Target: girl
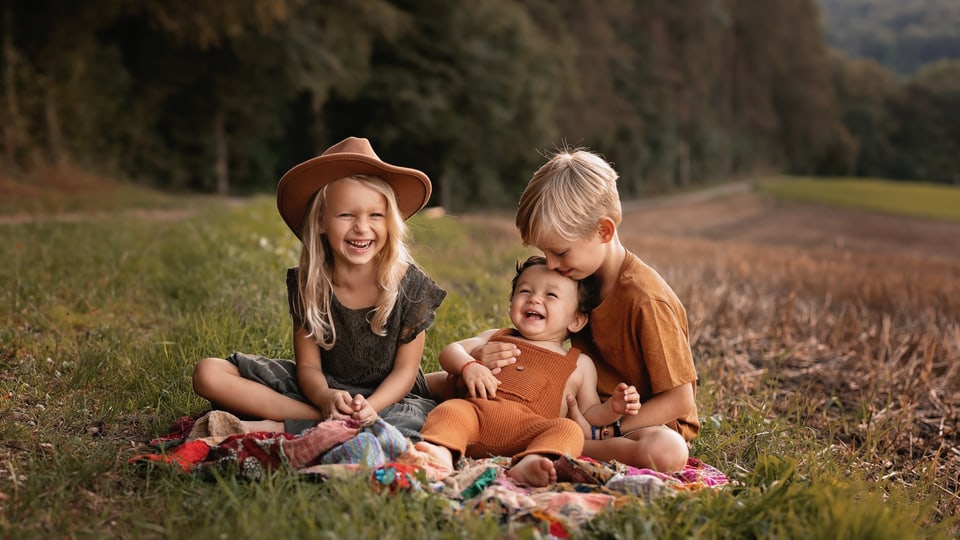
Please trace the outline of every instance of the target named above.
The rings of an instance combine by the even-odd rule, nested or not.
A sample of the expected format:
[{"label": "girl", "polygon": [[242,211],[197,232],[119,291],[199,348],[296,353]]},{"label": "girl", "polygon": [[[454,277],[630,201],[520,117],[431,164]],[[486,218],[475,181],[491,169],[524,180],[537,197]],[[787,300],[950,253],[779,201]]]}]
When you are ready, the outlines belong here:
[{"label": "girl", "polygon": [[208,357],[198,362],[193,375],[193,390],[217,407],[245,417],[258,417],[269,421],[247,424],[250,430],[299,432],[325,419],[349,417],[367,424],[380,416],[415,441],[427,413],[436,404],[424,396],[430,396],[420,365],[426,331],[446,293],[414,263],[406,244],[406,220],[428,202],[432,188],[428,177],[420,171],[388,164],[379,159],[367,139],[350,137],[287,172],[277,185],[278,212],[302,243],[299,267],[288,269],[287,284],[290,313],[293,320],[294,362],[236,353],[225,359]]}]

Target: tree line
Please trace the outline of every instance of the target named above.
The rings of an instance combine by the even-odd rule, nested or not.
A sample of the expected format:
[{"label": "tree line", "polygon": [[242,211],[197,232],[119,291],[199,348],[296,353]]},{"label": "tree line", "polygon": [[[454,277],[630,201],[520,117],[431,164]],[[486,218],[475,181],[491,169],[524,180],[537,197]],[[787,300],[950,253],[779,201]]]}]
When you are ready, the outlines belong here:
[{"label": "tree line", "polygon": [[960,58],[960,4],[954,0],[818,0],[823,11],[827,43],[840,49],[857,58],[870,58],[899,74],[913,74],[921,67],[939,60]]},{"label": "tree line", "polygon": [[434,203],[453,209],[512,204],[544,153],[559,144],[584,145],[605,155],[620,171],[625,196],[675,189],[765,169],[807,174],[858,175],[960,182],[960,61],[941,61],[904,80],[871,60],[852,60],[825,45],[816,0],[607,0],[598,3],[581,0],[238,0],[231,2],[132,0],[6,0],[0,23],[2,170],[24,172],[39,164],[66,163],[164,188],[231,193],[271,190],[282,171],[348,135],[369,136],[383,159],[425,170],[435,182]]}]

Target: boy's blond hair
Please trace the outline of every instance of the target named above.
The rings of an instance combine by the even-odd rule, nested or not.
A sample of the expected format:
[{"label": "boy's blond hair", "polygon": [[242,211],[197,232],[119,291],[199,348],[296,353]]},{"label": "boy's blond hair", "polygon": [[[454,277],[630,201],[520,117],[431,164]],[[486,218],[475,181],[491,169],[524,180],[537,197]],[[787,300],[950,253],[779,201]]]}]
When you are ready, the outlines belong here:
[{"label": "boy's blond hair", "polygon": [[559,151],[534,173],[519,200],[516,221],[524,245],[537,245],[548,233],[555,232],[567,241],[575,241],[593,234],[601,218],[608,217],[619,225],[623,216],[617,185],[618,174],[605,159],[596,154],[580,148],[567,148]]}]

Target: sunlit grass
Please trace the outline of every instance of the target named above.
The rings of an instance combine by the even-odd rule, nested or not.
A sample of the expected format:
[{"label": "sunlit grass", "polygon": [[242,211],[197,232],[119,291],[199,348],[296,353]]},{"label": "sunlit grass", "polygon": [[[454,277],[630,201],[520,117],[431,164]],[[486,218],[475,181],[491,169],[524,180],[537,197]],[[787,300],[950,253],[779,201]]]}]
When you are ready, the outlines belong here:
[{"label": "sunlit grass", "polygon": [[[421,493],[389,495],[372,492],[364,479],[317,483],[283,470],[255,482],[227,474],[186,476],[165,469],[126,463],[144,441],[162,434],[178,416],[204,411],[208,404],[191,393],[190,374],[198,358],[241,350],[279,357],[292,355],[284,282],[285,269],[297,262],[297,242],[276,214],[273,198],[265,195],[239,204],[209,204],[176,220],[151,220],[124,214],[76,222],[28,222],[0,227],[0,334],[0,538],[80,537],[167,538],[189,534],[203,537],[470,538],[535,537],[533,529],[509,531],[494,514],[457,513],[446,500]],[[659,268],[672,282],[699,328],[692,339],[701,380],[698,397],[704,427],[692,454],[724,471],[738,483],[718,491],[690,492],[644,504],[634,502],[593,520],[579,536],[607,538],[735,538],[748,537],[947,538],[956,530],[957,488],[928,455],[902,453],[917,400],[952,383],[942,363],[954,358],[945,313],[928,316],[915,306],[940,309],[932,294],[953,293],[947,281],[910,288],[919,298],[896,297],[874,306],[861,294],[862,283],[887,277],[836,265],[830,298],[805,276],[820,272],[822,261],[786,265],[781,257],[734,248],[710,250],[673,240],[650,247],[671,264]],[[428,334],[424,366],[431,369],[443,344],[506,323],[505,309],[515,260],[526,255],[508,218],[418,216],[410,221],[416,258],[449,294]],[[932,360],[923,352],[930,342],[939,342]],[[884,316],[895,322],[883,331]]]},{"label": "sunlit grass", "polygon": [[960,186],[919,182],[899,182],[875,179],[854,179],[789,177],[779,181],[759,184],[762,191],[781,198],[799,200],[906,215],[960,222]]}]

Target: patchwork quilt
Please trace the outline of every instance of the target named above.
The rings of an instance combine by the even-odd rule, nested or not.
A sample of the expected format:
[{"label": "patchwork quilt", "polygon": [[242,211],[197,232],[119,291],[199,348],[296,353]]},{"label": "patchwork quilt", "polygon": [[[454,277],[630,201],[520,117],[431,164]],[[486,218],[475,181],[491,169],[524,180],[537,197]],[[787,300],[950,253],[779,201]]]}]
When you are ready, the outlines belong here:
[{"label": "patchwork quilt", "polygon": [[200,417],[184,416],[176,421],[169,433],[150,442],[150,450],[131,458],[132,463],[154,463],[172,467],[185,473],[199,473],[213,468],[256,479],[276,469],[287,467],[321,481],[349,475],[366,475],[373,490],[393,492],[424,491],[443,497],[458,511],[468,515],[495,511],[510,526],[533,523],[551,538],[565,538],[574,530],[600,513],[633,501],[673,495],[679,492],[718,488],[728,483],[727,477],[717,469],[692,457],[682,471],[671,474],[631,467],[615,462],[601,462],[582,456],[564,456],[555,462],[559,482],[550,486],[534,488],[518,484],[504,474],[510,463],[510,457],[497,456],[481,459],[462,459],[454,471],[445,470],[392,426],[380,419],[366,426],[348,419],[328,420],[300,434],[261,432],[246,432],[236,417],[220,411],[213,411]]}]

